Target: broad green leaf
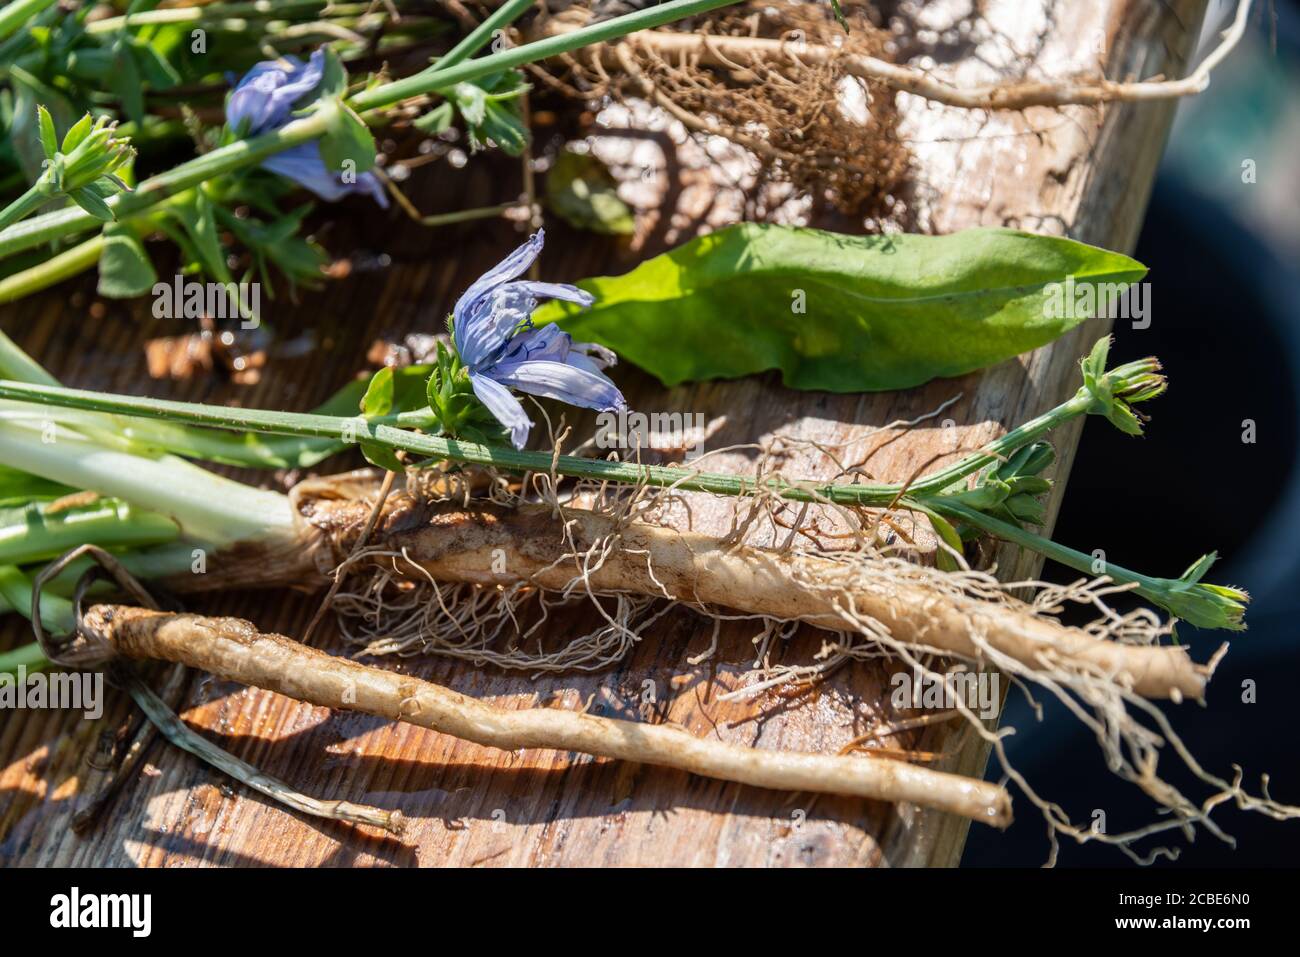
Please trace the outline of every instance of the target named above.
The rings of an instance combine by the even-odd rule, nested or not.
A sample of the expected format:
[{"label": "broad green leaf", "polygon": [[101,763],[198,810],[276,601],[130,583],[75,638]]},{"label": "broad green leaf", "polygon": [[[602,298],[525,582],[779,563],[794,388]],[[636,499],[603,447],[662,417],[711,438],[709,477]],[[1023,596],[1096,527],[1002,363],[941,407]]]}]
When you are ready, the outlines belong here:
[{"label": "broad green leaf", "polygon": [[605,165],[593,155],[565,151],[560,153],[546,180],[546,197],[549,208],[567,222],[578,228],[609,235],[631,235],[635,230],[635,217],[631,210],[618,196],[615,180]]},{"label": "broad green leaf", "polygon": [[707,235],[644,262],[624,276],[595,278],[578,283],[598,300],[587,310],[552,301],[534,313],[536,323],[558,321],[575,339],[602,343],[670,386],[689,381],[738,377],[777,368],[787,387],[838,392],[894,390],[986,367],[1048,343],[1090,316],[1056,308],[1056,291],[1094,286],[1094,295],[1112,283],[1116,291],[1144,277],[1146,268],[1128,257],[1070,240],[1003,229],[973,229],[950,235],[849,236],[815,230],[745,223]]},{"label": "broad green leaf", "polygon": [[143,295],[151,290],[157,280],[157,274],[139,239],[127,228],[115,224],[106,228],[104,245],[99,262],[97,293],[107,298],[129,298]]}]

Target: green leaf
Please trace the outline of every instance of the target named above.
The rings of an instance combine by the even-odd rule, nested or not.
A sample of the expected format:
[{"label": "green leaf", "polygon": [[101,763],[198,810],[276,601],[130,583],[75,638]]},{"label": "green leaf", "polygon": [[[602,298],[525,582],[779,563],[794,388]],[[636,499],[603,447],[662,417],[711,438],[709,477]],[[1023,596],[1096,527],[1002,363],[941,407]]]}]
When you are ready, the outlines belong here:
[{"label": "green leaf", "polygon": [[42,105],[38,105],[37,110],[38,114],[39,138],[43,151],[47,160],[53,160],[58,151],[58,142],[53,120],[48,110]]},{"label": "green leaf", "polygon": [[420,410],[427,406],[427,384],[434,367],[429,364],[416,364],[398,368],[384,366],[373,375],[361,402],[361,412],[367,417],[375,417]]},{"label": "green leaf", "polygon": [[557,321],[578,340],[601,342],[670,386],[689,381],[738,377],[777,368],[790,388],[846,392],[900,389],[986,367],[1046,344],[1085,319],[1086,315],[1060,315],[1049,304],[1058,285],[1071,277],[1075,285],[1114,283],[1120,288],[1145,276],[1146,267],[1125,256],[1069,240],[1004,229],[974,229],[950,235],[849,236],[814,230],[745,223],[709,234],[647,261],[623,276],[591,279],[578,284],[596,296],[596,304],[584,311],[570,304],[548,302],[533,315],[537,323]]},{"label": "green leaf", "polygon": [[181,77],[179,73],[165,57],[148,42],[134,37],[130,41],[131,49],[137,66],[150,87],[156,90],[166,89],[181,83]]},{"label": "green leaf", "polygon": [[482,124],[486,117],[487,91],[477,84],[466,82],[455,85],[452,91],[451,96],[463,118],[472,126],[478,126]]},{"label": "green leaf", "polygon": [[71,191],[69,195],[72,200],[84,210],[101,221],[108,222],[115,222],[115,216],[113,212],[94,190],[85,187]]},{"label": "green leaf", "polygon": [[0,465],[0,508],[22,506],[36,500],[52,500],[76,492],[77,489],[53,482],[4,465]]},{"label": "green leaf", "polygon": [[341,97],[347,92],[348,78],[346,70],[335,51],[327,45],[324,55],[324,65],[321,82],[316,89],[316,95],[323,98],[328,97]]},{"label": "green leaf", "polygon": [[[959,555],[963,554],[963,542],[961,537],[949,521],[931,510],[925,510],[933,529],[940,540]],[[960,565],[955,556],[945,548],[940,547],[935,550],[935,558],[936,566],[942,571],[955,571],[959,569]]]},{"label": "green leaf", "polygon": [[187,255],[194,257],[196,264],[212,279],[225,283],[233,282],[215,218],[214,205],[201,187],[194,192],[192,201],[185,203],[178,203],[170,207],[168,211],[182,227],[189,241]]},{"label": "green leaf", "polygon": [[[384,366],[372,377],[361,402],[361,414],[369,418],[422,409],[427,405],[426,397],[427,383],[433,371],[432,365],[413,365],[399,368]],[[399,473],[404,471],[406,467],[389,448],[366,442],[360,442],[361,450],[366,459],[375,466]]]},{"label": "green leaf", "polygon": [[445,101],[414,120],[412,125],[421,132],[430,135],[436,135],[449,129],[456,113],[453,106],[449,101]]},{"label": "green leaf", "polygon": [[371,170],[375,163],[376,149],[373,137],[363,120],[349,107],[339,100],[325,107],[329,117],[328,131],[320,140],[321,155],[327,168],[336,172],[344,171],[357,174]]},{"label": "green leaf", "polygon": [[546,197],[549,208],[567,222],[577,228],[608,235],[631,235],[635,230],[635,217],[630,208],[618,197],[615,180],[605,165],[593,155],[564,151],[558,157],[546,180]]},{"label": "green leaf", "polygon": [[518,100],[529,88],[518,71],[507,71],[474,81],[457,84],[449,91],[443,91],[465,121],[470,144],[473,152],[485,148],[489,140],[509,155],[520,156],[529,141],[529,131],[523,120]]},{"label": "green leaf", "polygon": [[115,70],[108,78],[110,88],[121,102],[123,111],[130,120],[138,124],[143,124],[145,114],[143,85],[133,49],[128,46],[123,46],[119,49],[115,64]]},{"label": "green leaf", "polygon": [[63,140],[62,149],[63,153],[70,153],[85,140],[93,125],[93,120],[90,113],[85,113],[68,131]]},{"label": "green leaf", "polygon": [[139,239],[127,228],[117,223],[105,228],[105,242],[99,261],[97,291],[102,297],[120,299],[140,296],[150,291],[158,280],[154,267]]}]

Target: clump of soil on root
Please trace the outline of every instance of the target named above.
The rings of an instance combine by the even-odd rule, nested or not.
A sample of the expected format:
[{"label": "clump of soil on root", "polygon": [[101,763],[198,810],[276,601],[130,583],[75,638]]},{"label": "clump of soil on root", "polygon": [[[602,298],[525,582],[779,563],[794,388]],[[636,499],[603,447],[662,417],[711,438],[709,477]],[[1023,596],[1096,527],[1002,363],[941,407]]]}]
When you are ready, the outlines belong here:
[{"label": "clump of soil on root", "polygon": [[[899,116],[893,91],[883,84],[851,76],[844,68],[845,57],[860,54],[886,59],[889,34],[872,23],[867,5],[844,3],[848,33],[836,22],[828,4],[797,3],[773,5],[748,2],[621,41],[582,50],[533,71],[541,81],[591,105],[610,101],[648,100],[700,137],[721,136],[748,151],[760,164],[750,195],[757,196],[773,184],[787,184],[811,198],[815,207],[881,222],[902,222],[910,154],[898,136]],[[780,40],[792,56],[773,57],[730,50],[716,63],[704,63],[697,54],[671,50],[654,42],[654,32]],[[620,13],[599,2],[593,5],[552,3],[550,16],[539,22],[538,32],[557,32]],[[823,63],[804,62],[799,51],[816,46],[834,51]]]}]

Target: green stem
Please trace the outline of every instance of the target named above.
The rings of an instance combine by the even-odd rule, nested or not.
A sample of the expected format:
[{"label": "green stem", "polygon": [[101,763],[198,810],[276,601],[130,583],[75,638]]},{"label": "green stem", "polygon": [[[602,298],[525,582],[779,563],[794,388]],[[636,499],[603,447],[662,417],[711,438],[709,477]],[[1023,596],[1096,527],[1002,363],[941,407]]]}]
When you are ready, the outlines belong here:
[{"label": "green stem", "polygon": [[[217,3],[200,6],[149,10],[121,16],[107,18],[87,24],[86,29],[87,34],[112,33],[127,27],[140,27],[150,25],[179,25],[217,20],[262,19],[291,20],[301,13],[316,15],[329,4],[324,0],[276,0],[255,0],[255,2],[235,3]],[[356,12],[355,8],[366,9],[365,4],[353,4],[345,12]]]},{"label": "green stem", "polygon": [[59,381],[26,353],[6,334],[0,330],[0,377],[23,382],[54,386],[60,386]]},{"label": "green stem", "polygon": [[0,10],[0,40],[6,39],[19,30],[27,26],[29,22],[53,4],[56,0],[14,0]]},{"label": "green stem", "polygon": [[534,5],[535,0],[507,0],[443,56],[438,58],[434,65],[434,69],[443,69],[457,64],[476,53],[492,39],[497,30],[503,29],[521,16]]},{"label": "green stem", "polygon": [[507,212],[521,208],[521,204],[517,201],[494,206],[469,209],[456,211],[440,214],[434,214],[420,217],[418,221],[421,225],[429,227],[437,227],[472,221],[499,217]]},{"label": "green stem", "polygon": [[105,241],[101,233],[39,264],[12,274],[0,280],[0,304],[11,302],[54,285],[66,279],[79,274],[95,265],[99,260]]},{"label": "green stem", "polygon": [[169,515],[189,538],[220,544],[294,534],[294,515],[285,496],[228,479],[171,455],[153,457],[120,450],[68,429],[49,430],[38,423],[0,420],[0,461],[10,467],[76,488],[85,488]]},{"label": "green stem", "polygon": [[50,198],[49,193],[43,177],[30,187],[20,196],[7,206],[0,213],[0,229],[7,227],[23,219],[38,208]]},{"label": "green stem", "polygon": [[[1121,585],[1134,585],[1136,594],[1194,626],[1203,628],[1240,630],[1244,627],[1243,618],[1248,595],[1241,590],[1199,582],[1196,576],[1182,579],[1158,578],[1141,574],[1097,556],[1083,553],[956,502],[939,497],[919,501],[949,518],[959,519],[996,537],[1047,557],[1090,577],[1103,576]],[[1211,555],[1202,560],[1203,570],[1208,570],[1215,557]]]},{"label": "green stem", "polygon": [[[903,490],[900,485],[813,483],[795,485],[778,479],[755,481],[740,476],[695,472],[685,468],[661,467],[519,450],[415,433],[364,418],[232,408],[191,403],[124,396],[0,380],[0,399],[42,403],[53,406],[183,422],[217,428],[370,443],[424,457],[497,467],[511,472],[552,471],[573,477],[742,496],[766,489],[793,501],[831,501],[848,505],[883,506],[891,504]],[[409,413],[396,421],[410,422]]]},{"label": "green stem", "polygon": [[32,643],[12,649],[6,652],[0,653],[0,673],[16,674],[20,667],[24,668],[27,673],[43,669],[49,664],[38,643]]},{"label": "green stem", "polygon": [[946,468],[925,477],[909,487],[909,495],[919,497],[937,492],[995,462],[1001,461],[1013,452],[1045,435],[1071,419],[1091,412],[1094,399],[1082,388],[1074,397],[990,442],[979,451]]},{"label": "green stem", "polygon": [[[435,66],[421,73],[361,92],[347,102],[357,113],[389,106],[408,98],[419,96],[593,44],[732,4],[737,0],[672,0],[666,3],[579,29],[446,67]],[[327,111],[319,111],[271,132],[224,146],[141,182],[132,192],[119,194],[105,201],[120,219],[139,214],[174,194],[212,178],[259,163],[271,155],[324,135],[328,127]],[[20,222],[0,231],[0,257],[96,227],[99,221],[79,208],[74,207]]]},{"label": "green stem", "polygon": [[[0,566],[0,594],[11,609],[25,617],[30,617],[34,584],[28,576],[14,566]],[[42,624],[57,635],[70,632],[75,624],[75,613],[73,603],[66,598],[42,591],[40,611]]]},{"label": "green stem", "polygon": [[160,514],[138,509],[124,503],[100,503],[95,506],[51,512],[49,503],[33,504],[21,509],[6,510],[0,513],[6,520],[0,526],[0,564],[21,565],[54,558],[79,545],[89,543],[112,549],[159,544],[175,540],[180,532],[174,521]]},{"label": "green stem", "polygon": [[[1086,575],[1097,575],[1094,567],[1098,559],[1028,531],[1021,527],[990,516],[967,506],[941,497],[918,499],[921,503],[950,518],[954,518],[979,528],[998,538],[1041,554]],[[1154,601],[1157,596],[1149,592],[1160,580],[1127,569],[1106,561],[1105,574],[1119,584],[1139,584],[1138,593]]]}]

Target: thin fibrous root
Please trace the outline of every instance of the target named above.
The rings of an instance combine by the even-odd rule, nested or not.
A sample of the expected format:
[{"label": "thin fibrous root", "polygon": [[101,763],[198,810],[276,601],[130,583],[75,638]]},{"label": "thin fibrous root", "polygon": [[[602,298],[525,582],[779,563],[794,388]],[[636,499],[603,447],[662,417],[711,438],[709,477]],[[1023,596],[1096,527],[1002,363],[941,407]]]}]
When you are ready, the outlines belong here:
[{"label": "thin fibrous root", "polygon": [[828,793],[924,805],[1004,828],[1011,820],[1010,796],[998,785],[883,758],[769,751],[700,738],[671,727],[631,722],[554,709],[503,710],[429,682],[332,656],[279,635],[261,633],[245,620],[159,612],[129,606],[95,605],[84,615],[81,632],[126,657],[175,661],[213,673],[221,678],[270,690],[320,706],[360,712],[409,723],[484,745],[509,750],[540,748],[572,751],[680,769],[708,777],[779,790]]},{"label": "thin fibrous root", "polygon": [[[1065,625],[1004,594],[993,600],[964,593],[951,575],[895,558],[788,550],[782,552],[725,543],[702,533],[681,531],[577,508],[564,508],[560,522],[551,507],[416,502],[405,496],[386,516],[369,553],[374,564],[392,564],[396,553],[437,581],[508,587],[522,583],[559,592],[572,591],[576,574],[591,594],[629,593],[670,599],[696,606],[730,608],[751,615],[804,622],[840,633],[864,618],[911,647],[981,661],[989,648],[1037,673],[1069,670],[1110,681],[1146,698],[1202,700],[1210,669],[1193,662],[1182,647],[1122,644]],[[355,529],[355,516],[336,524],[318,502],[312,517],[346,554]],[[578,556],[599,553],[600,561],[584,562]]]},{"label": "thin fibrous root", "polygon": [[[843,72],[864,80],[879,81],[898,90],[951,107],[980,110],[1021,110],[1033,107],[1092,106],[1113,102],[1144,102],[1174,99],[1198,94],[1208,87],[1212,72],[1234,48],[1246,31],[1251,0],[1239,0],[1235,15],[1217,47],[1187,76],[1174,79],[1152,79],[1134,82],[1109,80],[1104,77],[1073,77],[1044,81],[1018,81],[965,87],[946,82],[925,71],[860,54],[842,56]],[[670,61],[694,58],[703,64],[741,72],[761,62],[819,66],[841,56],[833,46],[753,37],[718,36],[651,29],[601,48],[613,69],[621,69],[617,50],[641,46]],[[546,22],[547,34],[571,32],[583,24],[556,17]]]}]

